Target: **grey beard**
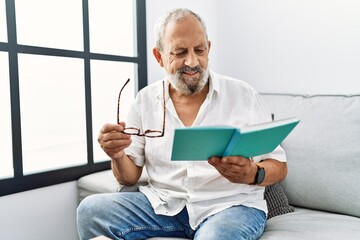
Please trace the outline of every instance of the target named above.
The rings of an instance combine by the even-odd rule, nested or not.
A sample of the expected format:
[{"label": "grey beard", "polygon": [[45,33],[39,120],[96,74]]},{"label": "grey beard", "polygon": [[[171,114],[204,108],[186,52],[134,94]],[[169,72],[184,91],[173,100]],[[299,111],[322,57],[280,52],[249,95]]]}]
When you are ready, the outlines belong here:
[{"label": "grey beard", "polygon": [[[172,74],[168,73],[165,69],[165,74],[169,80],[171,84],[176,90],[177,91],[184,95],[191,95],[199,93],[206,85],[208,83],[209,73],[209,68],[204,69],[198,66],[193,68],[189,67],[184,67],[178,70],[177,70],[175,74]],[[186,71],[196,71],[200,73],[200,79],[192,78],[186,80],[181,77],[181,74]]]}]

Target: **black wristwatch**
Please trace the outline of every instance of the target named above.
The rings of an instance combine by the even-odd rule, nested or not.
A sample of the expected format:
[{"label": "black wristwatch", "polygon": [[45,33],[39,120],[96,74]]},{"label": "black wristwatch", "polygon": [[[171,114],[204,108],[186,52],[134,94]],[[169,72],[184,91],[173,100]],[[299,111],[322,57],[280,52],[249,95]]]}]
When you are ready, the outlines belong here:
[{"label": "black wristwatch", "polygon": [[264,181],[265,177],[265,169],[261,166],[255,162],[253,163],[255,163],[257,167],[257,171],[255,176],[255,180],[253,184],[255,185],[260,184]]}]

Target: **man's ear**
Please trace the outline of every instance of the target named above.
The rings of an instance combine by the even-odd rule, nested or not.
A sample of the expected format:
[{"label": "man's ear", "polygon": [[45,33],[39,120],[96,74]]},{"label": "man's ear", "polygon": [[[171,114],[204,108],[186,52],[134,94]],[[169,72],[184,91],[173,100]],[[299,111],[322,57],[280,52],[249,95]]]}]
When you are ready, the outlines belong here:
[{"label": "man's ear", "polygon": [[211,45],[211,41],[208,41],[208,52],[210,52]]},{"label": "man's ear", "polygon": [[155,48],[157,47],[153,48],[153,54],[160,66],[162,67],[164,66],[163,63],[162,56],[160,51],[159,48]]}]

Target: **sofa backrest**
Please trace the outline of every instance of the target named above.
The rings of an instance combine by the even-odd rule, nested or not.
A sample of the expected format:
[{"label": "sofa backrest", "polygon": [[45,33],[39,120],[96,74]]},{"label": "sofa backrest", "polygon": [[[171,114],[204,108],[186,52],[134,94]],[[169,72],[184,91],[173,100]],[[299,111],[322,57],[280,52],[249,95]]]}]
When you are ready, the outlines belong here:
[{"label": "sofa backrest", "polygon": [[300,118],[300,123],[281,145],[285,150],[287,155],[288,171],[287,178],[282,185],[291,205],[346,214],[360,217],[360,95],[317,95],[263,94],[265,101],[277,119],[293,116]]}]

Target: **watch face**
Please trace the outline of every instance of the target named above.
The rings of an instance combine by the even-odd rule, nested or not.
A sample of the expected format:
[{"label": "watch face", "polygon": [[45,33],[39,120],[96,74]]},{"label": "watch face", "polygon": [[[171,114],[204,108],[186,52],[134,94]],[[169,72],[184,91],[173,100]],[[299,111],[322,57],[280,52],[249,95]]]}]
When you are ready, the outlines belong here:
[{"label": "watch face", "polygon": [[263,182],[265,177],[265,172],[264,168],[259,168],[257,174],[257,176],[256,183],[259,184]]}]

